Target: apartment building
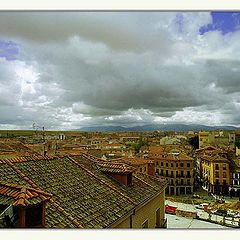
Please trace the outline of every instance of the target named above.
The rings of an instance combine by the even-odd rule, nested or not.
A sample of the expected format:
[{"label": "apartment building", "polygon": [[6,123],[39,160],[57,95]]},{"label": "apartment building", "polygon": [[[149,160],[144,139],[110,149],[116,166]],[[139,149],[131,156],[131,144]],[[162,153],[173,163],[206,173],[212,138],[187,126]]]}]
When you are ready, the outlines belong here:
[{"label": "apartment building", "polygon": [[194,162],[192,157],[190,157],[183,153],[173,153],[175,154],[170,153],[166,154],[166,153],[159,156],[151,157],[149,158],[155,161],[156,175],[167,180],[168,184],[168,186],[166,189],[166,194],[173,195],[191,194],[193,192],[194,180]]},{"label": "apartment building", "polygon": [[197,156],[199,160],[200,164],[200,174],[202,182],[203,187],[208,191],[211,192],[218,194],[228,194],[230,184],[230,161],[229,161],[227,152],[223,151],[223,150],[211,148],[206,148],[208,149],[202,149],[199,151],[197,151]]}]

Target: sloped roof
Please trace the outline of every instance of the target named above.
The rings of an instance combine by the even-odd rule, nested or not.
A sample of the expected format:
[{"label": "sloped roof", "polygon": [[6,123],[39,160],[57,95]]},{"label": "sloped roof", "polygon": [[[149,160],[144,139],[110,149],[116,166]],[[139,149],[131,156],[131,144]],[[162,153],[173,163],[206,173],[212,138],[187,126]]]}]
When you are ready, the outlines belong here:
[{"label": "sloped roof", "polygon": [[32,188],[30,188],[16,184],[11,184],[1,181],[0,182],[0,202],[5,205],[22,206],[34,205],[40,203],[40,202],[49,200],[52,196],[51,194]]},{"label": "sloped roof", "polygon": [[134,170],[134,168],[126,164],[116,163],[102,162],[97,164],[100,170],[104,172],[121,173],[127,174],[128,173],[132,173]]},{"label": "sloped roof", "polygon": [[154,163],[154,161],[150,159],[144,158],[140,158],[136,157],[130,158],[126,157],[122,157],[118,159],[112,159],[111,162],[118,163],[124,163],[132,166],[136,166],[145,165],[149,163]]},{"label": "sloped roof", "polygon": [[[145,176],[133,174],[132,180],[133,186],[125,186],[103,172],[100,168],[107,165],[102,161],[92,161],[83,156],[73,156],[71,157],[66,157],[50,159],[22,161],[0,164],[0,171],[4,178],[10,183],[15,183],[22,179],[28,185],[35,185],[37,188],[50,193],[53,195],[46,207],[46,227],[56,228],[71,228],[75,227],[92,228],[107,228],[137,206],[147,200],[152,198],[165,189],[166,185],[166,181],[158,181],[157,178],[152,178]],[[8,170],[14,173],[11,178],[8,175]],[[1,171],[1,168],[6,170],[6,171]]]}]

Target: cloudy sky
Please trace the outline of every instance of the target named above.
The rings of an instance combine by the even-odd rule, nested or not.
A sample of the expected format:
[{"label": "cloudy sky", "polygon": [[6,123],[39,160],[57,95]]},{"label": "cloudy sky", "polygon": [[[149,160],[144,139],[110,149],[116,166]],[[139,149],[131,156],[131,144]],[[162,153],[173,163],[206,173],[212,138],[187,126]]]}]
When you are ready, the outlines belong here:
[{"label": "cloudy sky", "polygon": [[148,124],[177,123],[216,125],[229,125],[240,126],[240,13],[180,12],[0,12],[0,129],[31,129],[33,122],[48,129],[77,129],[84,126],[103,125],[112,125],[131,126]]}]

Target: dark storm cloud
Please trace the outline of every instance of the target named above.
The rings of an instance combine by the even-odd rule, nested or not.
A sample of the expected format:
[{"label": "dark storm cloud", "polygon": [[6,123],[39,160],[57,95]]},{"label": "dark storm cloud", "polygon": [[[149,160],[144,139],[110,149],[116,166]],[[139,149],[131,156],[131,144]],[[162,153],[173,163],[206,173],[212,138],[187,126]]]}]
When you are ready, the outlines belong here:
[{"label": "dark storm cloud", "polygon": [[230,93],[239,92],[240,90],[240,61],[235,59],[231,60],[227,60],[221,59],[219,60],[208,60],[207,63],[207,67],[210,76],[214,76],[213,80],[217,87],[223,88],[226,93]]},{"label": "dark storm cloud", "polygon": [[[160,13],[155,13],[151,14],[147,13],[114,13],[94,12],[96,13],[72,12],[64,13],[58,12],[26,13],[22,12],[14,13],[2,12],[0,16],[0,32],[7,37],[26,38],[40,43],[48,41],[53,42],[65,41],[68,38],[77,35],[82,37],[87,40],[95,42],[103,42],[111,47],[111,48],[119,50],[131,50],[136,51],[143,50],[150,47],[161,47],[161,44],[167,40],[162,32],[152,31],[150,30],[152,23],[156,20]],[[142,35],[142,30],[144,30],[146,35]],[[145,29],[140,29],[137,25],[142,27]],[[145,21],[141,20],[145,17]],[[153,17],[154,14],[157,17]]]},{"label": "dark storm cloud", "polygon": [[[17,60],[9,62],[4,58],[0,58],[0,106],[5,107],[0,110],[2,125],[7,123],[18,126],[31,126],[31,122],[37,122],[50,128],[61,128],[70,129],[88,125],[116,124],[123,125],[137,125],[155,122],[188,122],[216,124],[233,123],[237,124],[239,107],[238,103],[239,83],[239,61],[240,53],[238,32],[223,36],[218,32],[209,32],[199,36],[200,27],[211,22],[211,17],[209,13],[120,13],[62,13],[58,12],[38,13],[1,13],[0,15],[0,39],[15,42],[18,49]],[[8,111],[6,106],[11,106]]]}]

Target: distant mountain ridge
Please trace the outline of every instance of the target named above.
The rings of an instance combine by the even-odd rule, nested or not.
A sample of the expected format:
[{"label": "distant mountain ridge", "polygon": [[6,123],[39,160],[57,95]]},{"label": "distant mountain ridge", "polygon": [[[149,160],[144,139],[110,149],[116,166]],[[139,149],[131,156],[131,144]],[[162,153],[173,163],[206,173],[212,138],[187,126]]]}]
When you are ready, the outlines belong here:
[{"label": "distant mountain ridge", "polygon": [[150,131],[148,132],[155,131],[174,131],[178,132],[195,131],[199,131],[203,130],[207,131],[218,130],[238,130],[239,128],[232,126],[212,126],[193,124],[188,124],[190,125],[184,124],[148,124],[150,125],[136,126],[132,127],[112,126],[101,126],[83,127],[77,130],[81,131],[98,132],[126,132],[137,131]]}]

